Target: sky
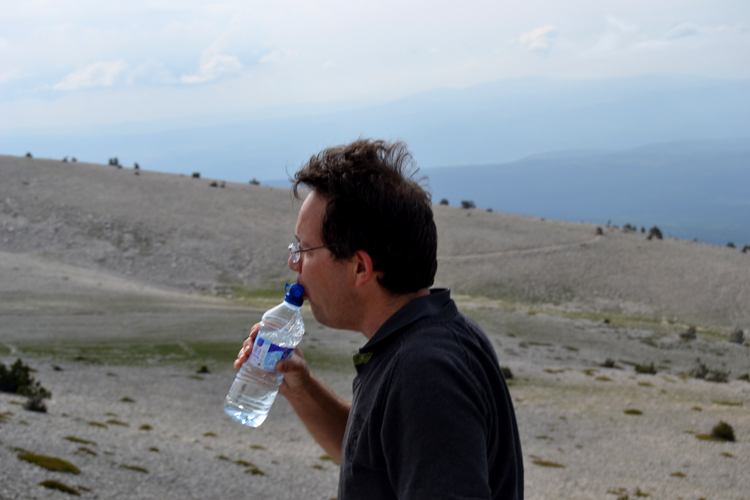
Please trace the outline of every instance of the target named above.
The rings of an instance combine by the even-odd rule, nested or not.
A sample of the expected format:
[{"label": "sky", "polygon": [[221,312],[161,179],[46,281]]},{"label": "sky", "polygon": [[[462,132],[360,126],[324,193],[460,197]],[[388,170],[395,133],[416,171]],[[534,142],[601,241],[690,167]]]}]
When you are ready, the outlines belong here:
[{"label": "sky", "polygon": [[306,0],[213,2],[190,0],[111,0],[3,0],[0,12],[0,133],[81,129],[107,126],[162,123],[167,128],[190,123],[218,123],[278,116],[357,104],[374,104],[433,89],[459,88],[516,77],[535,76],[581,79],[663,74],[737,80],[750,78],[750,3],[746,0],[639,0],[415,1]]}]

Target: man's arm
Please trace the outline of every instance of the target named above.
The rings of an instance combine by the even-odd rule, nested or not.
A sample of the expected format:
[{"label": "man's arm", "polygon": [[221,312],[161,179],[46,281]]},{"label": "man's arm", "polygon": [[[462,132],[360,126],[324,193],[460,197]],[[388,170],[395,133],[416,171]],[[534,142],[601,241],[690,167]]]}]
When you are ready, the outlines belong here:
[{"label": "man's arm", "polygon": [[280,389],[280,393],[285,396],[310,433],[320,445],[338,464],[341,460],[342,447],[345,430],[351,407],[351,402],[338,396],[320,380],[311,373],[303,357],[295,352],[292,358],[280,362],[277,366],[278,371],[285,374],[284,381]]},{"label": "man's arm", "polygon": [[[351,406],[351,402],[338,396],[320,380],[312,374],[299,348],[297,348],[291,357],[278,363],[276,367],[277,371],[285,375],[279,392],[285,396],[310,433],[318,443],[336,462],[340,462],[344,434]],[[250,355],[260,325],[256,324],[252,327],[250,335],[243,345],[234,364],[235,369],[239,369]]]}]

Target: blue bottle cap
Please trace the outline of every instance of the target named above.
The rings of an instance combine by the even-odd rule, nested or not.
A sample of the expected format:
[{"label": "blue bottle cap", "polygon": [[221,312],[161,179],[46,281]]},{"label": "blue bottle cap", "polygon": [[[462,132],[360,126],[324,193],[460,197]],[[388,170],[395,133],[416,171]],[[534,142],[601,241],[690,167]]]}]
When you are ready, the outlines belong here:
[{"label": "blue bottle cap", "polygon": [[304,294],[304,289],[302,285],[295,283],[291,285],[287,283],[285,287],[286,293],[284,299],[287,302],[298,307],[300,307],[303,303],[302,295]]}]

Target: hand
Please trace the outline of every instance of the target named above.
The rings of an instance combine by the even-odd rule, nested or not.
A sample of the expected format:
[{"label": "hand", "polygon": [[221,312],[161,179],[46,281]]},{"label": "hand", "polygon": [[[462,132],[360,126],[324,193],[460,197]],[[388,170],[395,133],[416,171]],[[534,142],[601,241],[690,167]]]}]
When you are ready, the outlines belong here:
[{"label": "hand", "polygon": [[233,365],[235,370],[239,370],[241,366],[249,357],[252,351],[253,346],[258,332],[260,328],[260,323],[256,323],[251,329],[250,334],[243,344]]},{"label": "hand", "polygon": [[[284,395],[299,389],[310,377],[310,369],[306,362],[299,346],[297,346],[290,358],[278,362],[276,366],[276,371],[285,375],[279,392]],[[246,362],[250,355],[257,335],[261,325],[258,323],[251,328],[250,334],[243,344],[234,363],[234,369],[239,370],[243,363]]]}]

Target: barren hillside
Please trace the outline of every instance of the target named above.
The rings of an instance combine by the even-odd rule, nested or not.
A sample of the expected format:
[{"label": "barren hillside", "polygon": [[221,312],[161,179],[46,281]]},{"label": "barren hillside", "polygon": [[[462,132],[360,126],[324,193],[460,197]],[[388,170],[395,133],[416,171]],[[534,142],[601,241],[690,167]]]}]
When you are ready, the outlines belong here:
[{"label": "barren hillside", "polygon": [[[92,164],[0,156],[0,252],[40,254],[52,259],[146,284],[186,291],[208,291],[224,295],[250,290],[276,288],[279,283],[294,277],[286,267],[286,244],[292,239],[298,207],[287,190]],[[605,227],[603,235],[597,236],[595,226],[435,205],[439,235],[439,267],[437,283],[465,293],[565,309],[603,312],[702,325],[725,333],[737,326],[750,328],[750,254],[733,249],[673,239],[647,241],[644,235]]]}]

